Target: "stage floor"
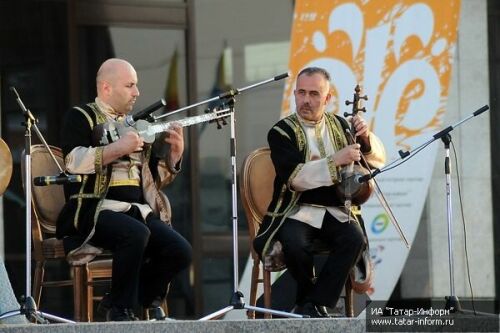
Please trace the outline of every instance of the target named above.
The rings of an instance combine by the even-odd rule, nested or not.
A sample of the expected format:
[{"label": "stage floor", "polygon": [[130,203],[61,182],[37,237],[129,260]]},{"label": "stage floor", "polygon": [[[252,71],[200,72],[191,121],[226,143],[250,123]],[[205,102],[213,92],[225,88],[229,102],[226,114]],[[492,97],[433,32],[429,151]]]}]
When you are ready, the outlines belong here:
[{"label": "stage floor", "polygon": [[338,318],[340,319],[278,319],[264,320],[260,319],[256,320],[226,320],[196,321],[192,320],[166,321],[162,322],[156,321],[147,322],[143,321],[135,322],[93,323],[34,325],[0,325],[0,331],[3,333],[98,333],[128,333],[145,332],[152,333],[161,332],[192,333],[247,332],[252,333],[261,332],[286,333],[297,332],[326,333],[343,332],[347,333],[356,332],[365,332],[365,324],[364,319]]}]

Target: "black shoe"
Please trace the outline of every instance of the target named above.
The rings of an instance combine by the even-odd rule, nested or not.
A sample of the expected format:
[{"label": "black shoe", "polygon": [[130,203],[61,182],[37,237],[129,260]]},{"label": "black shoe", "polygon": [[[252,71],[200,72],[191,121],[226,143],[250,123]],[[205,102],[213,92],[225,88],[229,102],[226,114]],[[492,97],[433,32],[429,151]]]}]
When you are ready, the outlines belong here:
[{"label": "black shoe", "polygon": [[305,304],[304,305],[300,313],[301,314],[305,316],[309,316],[311,318],[328,318],[330,317],[327,311],[325,306],[319,306],[309,302]]},{"label": "black shoe", "polygon": [[328,310],[326,306],[316,306],[316,307],[318,311],[321,315],[323,317],[330,318],[334,317],[333,316]]},{"label": "black shoe", "polygon": [[154,298],[152,302],[147,305],[144,306],[145,309],[147,314],[147,318],[149,318],[149,320],[169,320],[161,306],[163,303],[163,298],[159,296],[158,296]]},{"label": "black shoe", "polygon": [[108,312],[111,308],[112,306],[111,295],[109,292],[104,295],[97,307],[97,313],[98,313],[103,316],[106,317],[106,316]]},{"label": "black shoe", "polygon": [[149,320],[166,320],[167,318],[163,309],[159,306],[155,307],[153,307],[147,308],[147,309]]},{"label": "black shoe", "polygon": [[135,321],[139,320],[134,314],[132,309],[122,308],[112,306],[110,310],[107,313],[106,317],[106,321]]}]

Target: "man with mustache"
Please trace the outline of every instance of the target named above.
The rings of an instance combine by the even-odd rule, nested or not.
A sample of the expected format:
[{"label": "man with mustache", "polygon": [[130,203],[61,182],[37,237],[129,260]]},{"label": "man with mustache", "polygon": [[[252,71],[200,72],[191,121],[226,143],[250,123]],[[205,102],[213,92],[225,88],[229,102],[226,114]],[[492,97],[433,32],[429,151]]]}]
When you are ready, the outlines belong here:
[{"label": "man with mustache", "polygon": [[170,146],[166,156],[156,156],[150,145],[145,145],[142,138],[134,131],[128,131],[116,141],[104,146],[98,146],[91,141],[94,126],[110,121],[121,121],[131,111],[139,95],[137,74],[132,65],[125,60],[112,58],[105,61],[99,69],[96,78],[97,96],[94,102],[72,108],[66,115],[62,131],[62,148],[68,173],[84,175],[81,183],[65,184],[66,203],[57,221],[57,237],[63,239],[68,260],[73,263],[86,260],[96,254],[96,247],[110,250],[113,255],[111,292],[102,303],[108,308],[106,318],[110,321],[121,321],[136,320],[133,310],[137,303],[147,308],[155,308],[157,314],[162,300],[166,297],[168,285],[176,273],[189,266],[191,259],[191,245],[170,226],[171,213],[168,198],[159,190],[172,181],[180,170],[184,144],[182,127],[174,126],[163,141],[154,143]]},{"label": "man with mustache", "polygon": [[[280,267],[284,264],[297,283],[296,302],[293,312],[313,317],[329,317],[325,307],[335,307],[349,273],[360,257],[361,252],[367,247],[367,240],[363,231],[362,221],[355,207],[346,207],[344,202],[336,195],[335,185],[342,183],[341,167],[360,161],[362,154],[371,166],[380,168],[385,161],[385,151],[379,139],[369,131],[367,124],[359,114],[351,118],[359,143],[350,144],[345,130],[350,125],[342,118],[324,111],[331,98],[330,75],[324,68],[307,67],[298,74],[295,92],[296,112],[281,120],[272,127],[267,136],[276,175],[272,200],[254,242],[254,247],[268,268]],[[323,268],[315,277],[313,258],[314,251],[313,244],[318,238],[328,247],[329,255]]]}]

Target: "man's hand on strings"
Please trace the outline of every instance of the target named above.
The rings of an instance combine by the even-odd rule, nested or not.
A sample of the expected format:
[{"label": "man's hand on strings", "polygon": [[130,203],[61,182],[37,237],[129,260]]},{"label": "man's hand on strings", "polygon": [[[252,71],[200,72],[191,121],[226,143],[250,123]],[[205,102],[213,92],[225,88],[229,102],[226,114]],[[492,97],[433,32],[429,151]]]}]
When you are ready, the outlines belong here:
[{"label": "man's hand on strings", "polygon": [[180,160],[182,156],[184,149],[183,127],[180,124],[174,123],[171,127],[167,132],[169,134],[165,138],[165,142],[170,145],[170,161],[172,165],[176,165]]}]

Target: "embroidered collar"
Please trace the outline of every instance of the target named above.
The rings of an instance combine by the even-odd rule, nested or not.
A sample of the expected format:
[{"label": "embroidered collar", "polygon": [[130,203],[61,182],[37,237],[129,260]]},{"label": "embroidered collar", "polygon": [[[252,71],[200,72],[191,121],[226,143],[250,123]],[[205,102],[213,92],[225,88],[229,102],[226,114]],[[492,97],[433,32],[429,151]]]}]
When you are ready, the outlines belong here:
[{"label": "embroidered collar", "polygon": [[117,112],[108,104],[103,101],[99,97],[95,97],[95,102],[100,110],[104,113],[109,117],[115,120],[119,120],[126,116]]},{"label": "embroidered collar", "polygon": [[297,113],[297,118],[299,121],[301,125],[308,127],[315,127],[318,125],[322,126],[325,122],[325,115],[323,115],[321,119],[317,121],[307,120],[303,118]]}]

